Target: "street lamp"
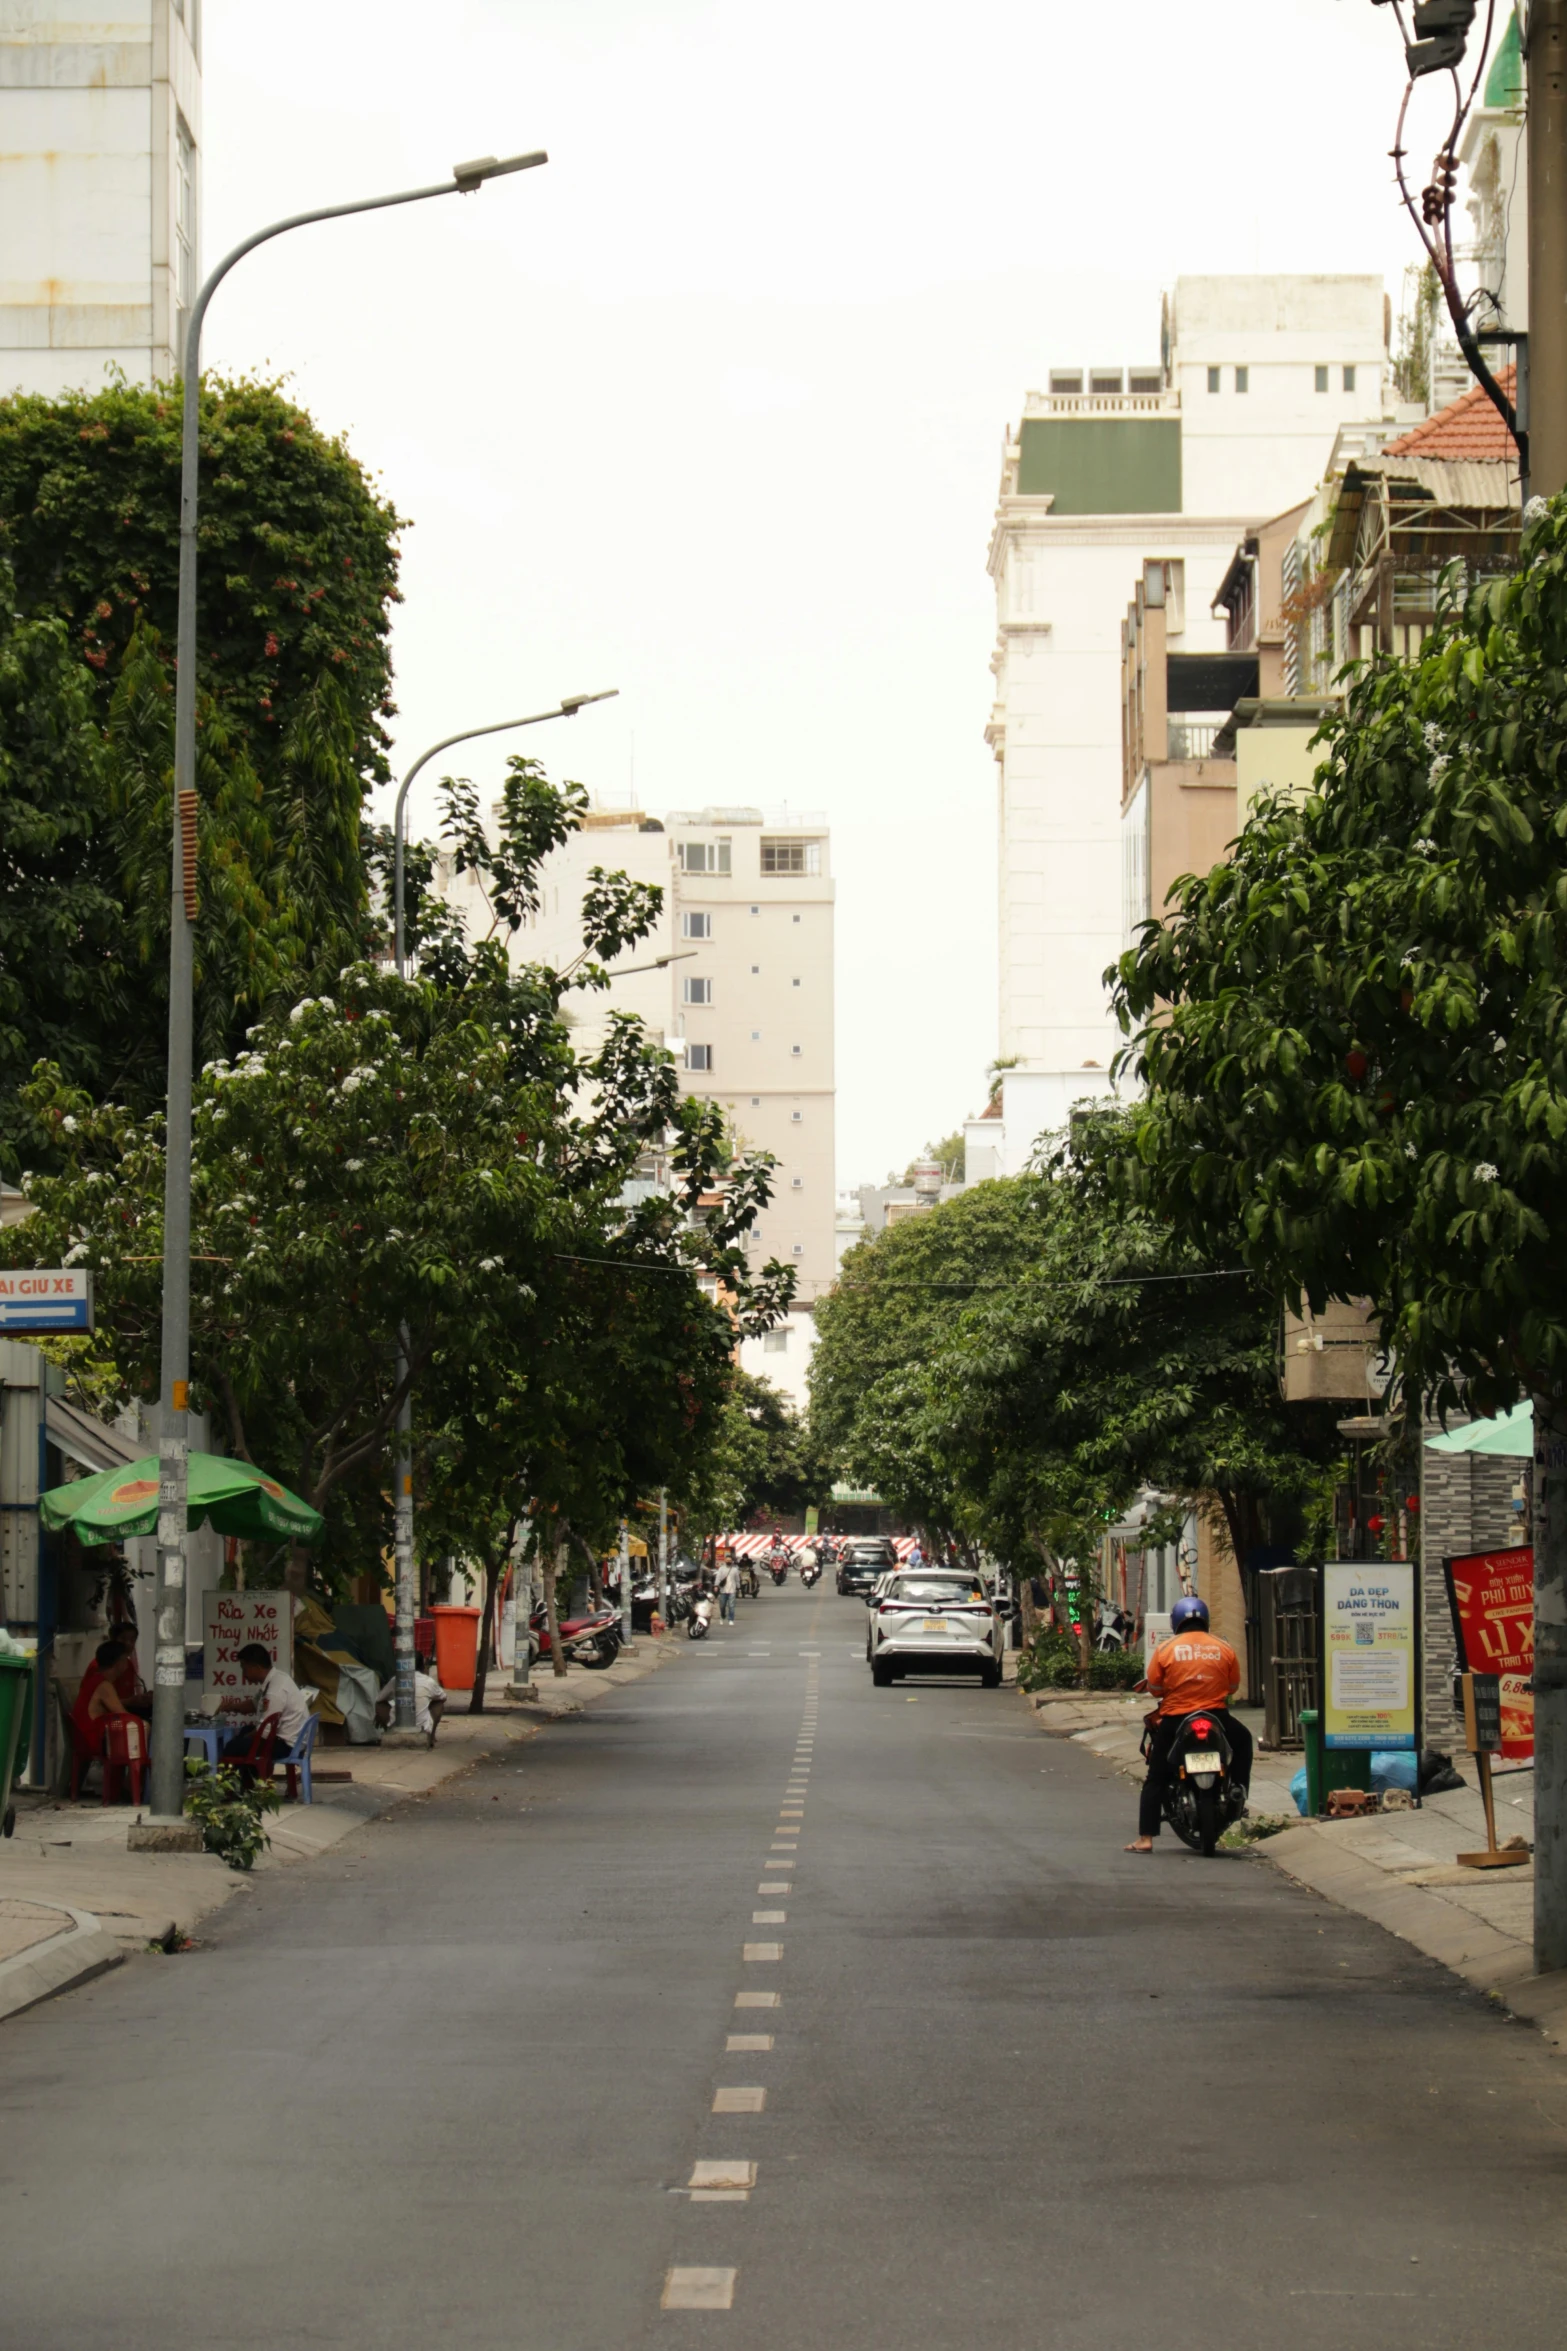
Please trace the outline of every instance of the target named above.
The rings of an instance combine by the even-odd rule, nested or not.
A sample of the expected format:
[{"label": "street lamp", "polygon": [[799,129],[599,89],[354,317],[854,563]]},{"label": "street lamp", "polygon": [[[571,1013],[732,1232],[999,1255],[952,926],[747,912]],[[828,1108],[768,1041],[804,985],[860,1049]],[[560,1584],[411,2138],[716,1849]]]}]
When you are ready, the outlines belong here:
[{"label": "street lamp", "polygon": [[277,221],[245,238],[206,276],[191,311],[185,336],[176,651],[177,655],[163,1262],[154,1697],[151,1749],[151,1810],[153,1821],[174,1822],[183,1812],[183,1690],[185,1674],[185,1540],[187,1529],[193,991],[193,941],[197,879],[196,710],[200,356],[203,322],[212,296],[234,265],[255,248],[297,227],[443,196],[476,192],[486,180],[541,166],[549,159],[538,151],[502,160],[489,156],[456,165],[449,180],[412,190],[313,210]]},{"label": "street lamp", "polygon": [[[407,1326],[402,1327],[396,1365],[396,1384],[405,1391],[399,1404],[394,1495],[395,1624],[395,1728],[412,1731],[416,1723],[414,1635],[415,1612],[411,1425],[412,1403],[408,1387]],[[469,740],[577,714],[583,707],[618,696],[618,688],[563,698],[557,706],[535,714],[460,731],[431,745],[405,774],[394,806],[394,957],[398,979],[406,977],[405,924],[405,812],[411,786],[423,768],[441,752]]]}]

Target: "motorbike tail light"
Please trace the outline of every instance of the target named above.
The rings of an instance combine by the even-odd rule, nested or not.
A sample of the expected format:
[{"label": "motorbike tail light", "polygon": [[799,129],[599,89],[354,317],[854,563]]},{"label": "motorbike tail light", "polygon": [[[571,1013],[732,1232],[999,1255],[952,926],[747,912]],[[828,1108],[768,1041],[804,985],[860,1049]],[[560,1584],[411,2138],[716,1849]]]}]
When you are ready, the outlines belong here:
[{"label": "motorbike tail light", "polygon": [[1204,1739],[1211,1735],[1213,1728],[1211,1721],[1206,1718],[1198,1718],[1191,1723],[1190,1728],[1193,1735],[1200,1739]]}]

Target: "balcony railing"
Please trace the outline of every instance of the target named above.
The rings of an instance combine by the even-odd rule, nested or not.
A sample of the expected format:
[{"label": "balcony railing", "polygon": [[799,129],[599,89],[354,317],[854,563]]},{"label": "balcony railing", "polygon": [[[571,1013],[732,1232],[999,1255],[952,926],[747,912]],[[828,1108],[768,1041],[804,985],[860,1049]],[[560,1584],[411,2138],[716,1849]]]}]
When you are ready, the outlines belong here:
[{"label": "balcony railing", "polygon": [[1170,719],[1167,723],[1167,758],[1171,761],[1203,761],[1213,756],[1213,746],[1222,722],[1215,720],[1198,722]]}]

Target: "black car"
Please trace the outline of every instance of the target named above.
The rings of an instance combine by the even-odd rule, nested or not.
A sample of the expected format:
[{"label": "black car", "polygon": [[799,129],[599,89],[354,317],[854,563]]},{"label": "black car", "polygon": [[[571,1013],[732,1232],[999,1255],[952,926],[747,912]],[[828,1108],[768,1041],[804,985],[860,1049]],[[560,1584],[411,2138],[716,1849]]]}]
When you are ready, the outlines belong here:
[{"label": "black car", "polygon": [[890,1538],[862,1538],[851,1542],[847,1553],[840,1557],[837,1573],[837,1590],[842,1596],[868,1597],[878,1577],[898,1564],[895,1545]]}]

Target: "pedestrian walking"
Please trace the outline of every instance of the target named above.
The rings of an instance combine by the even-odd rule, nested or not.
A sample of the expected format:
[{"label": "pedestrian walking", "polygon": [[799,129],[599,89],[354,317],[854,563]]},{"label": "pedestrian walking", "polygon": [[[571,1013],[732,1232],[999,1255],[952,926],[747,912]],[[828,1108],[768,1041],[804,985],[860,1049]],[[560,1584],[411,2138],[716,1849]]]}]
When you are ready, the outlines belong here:
[{"label": "pedestrian walking", "polygon": [[731,1626],[736,1620],[737,1597],[739,1588],[739,1571],[732,1554],[726,1552],[716,1576],[721,1620]]}]

